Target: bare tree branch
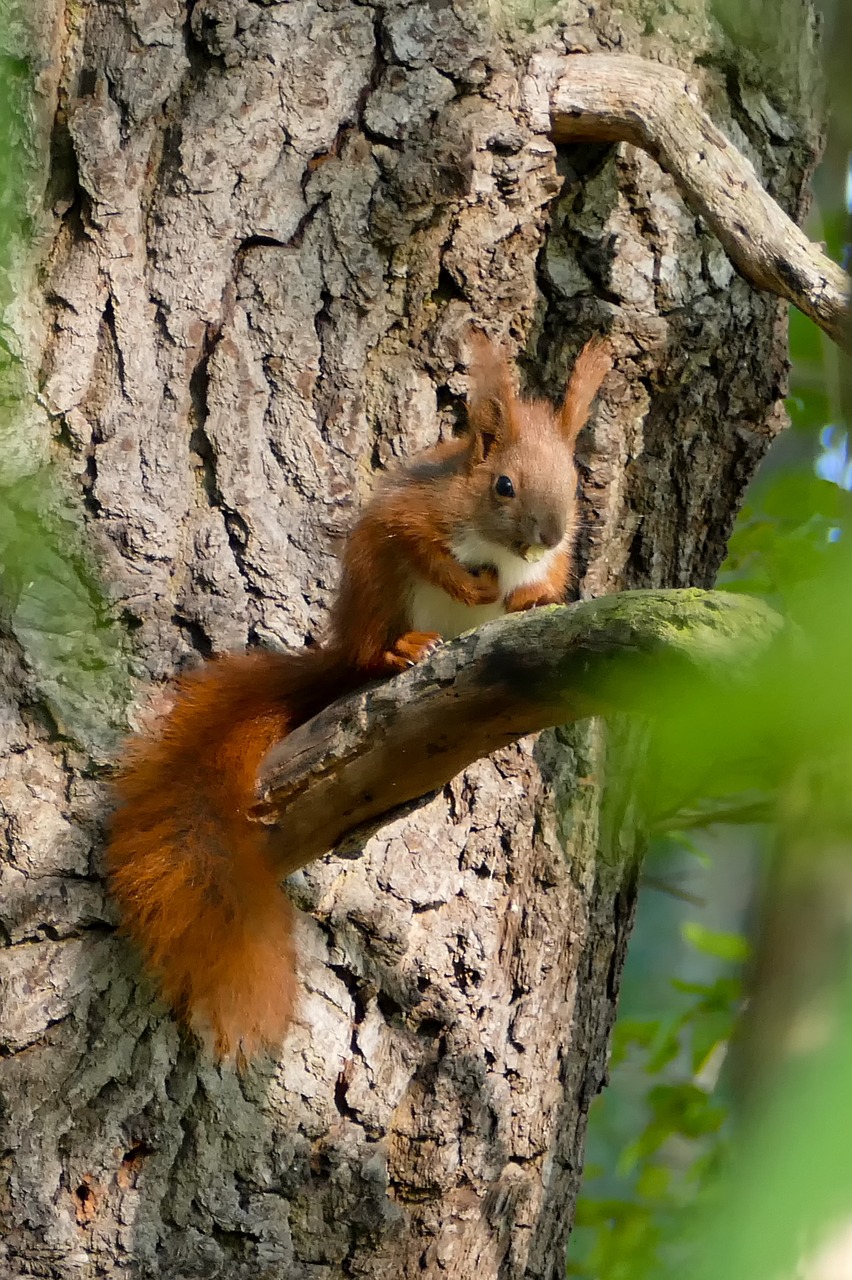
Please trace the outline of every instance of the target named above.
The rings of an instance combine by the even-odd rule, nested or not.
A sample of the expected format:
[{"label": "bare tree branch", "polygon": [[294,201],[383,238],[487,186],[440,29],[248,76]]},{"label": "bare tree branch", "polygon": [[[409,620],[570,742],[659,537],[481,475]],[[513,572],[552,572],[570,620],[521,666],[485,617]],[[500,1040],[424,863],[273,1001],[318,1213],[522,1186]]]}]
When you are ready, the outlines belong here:
[{"label": "bare tree branch", "polygon": [[441,648],[429,661],[396,678],[337,701],[271,751],[262,769],[261,798],[253,816],[275,828],[282,875],[288,874],[333,847],[351,847],[415,800],[436,790],[473,761],[529,733],[605,711],[651,710],[659,695],[659,678],[667,671],[730,683],[763,652],[781,627],[781,618],[759,601],[732,594],[691,590],[632,591],[579,604],[518,614],[486,626]]},{"label": "bare tree branch", "polygon": [[[763,188],[752,165],[725,137],[699,105],[697,92],[683,71],[629,55],[576,55],[540,59],[528,88],[534,111],[550,113],[550,134],[557,144],[585,140],[628,142],[649,152],[675,180],[688,204],[705,219],[742,275],[753,285],[791,301],[839,345],[852,350],[848,278],[842,269],[811,242]],[[535,98],[547,93],[547,106]]]}]

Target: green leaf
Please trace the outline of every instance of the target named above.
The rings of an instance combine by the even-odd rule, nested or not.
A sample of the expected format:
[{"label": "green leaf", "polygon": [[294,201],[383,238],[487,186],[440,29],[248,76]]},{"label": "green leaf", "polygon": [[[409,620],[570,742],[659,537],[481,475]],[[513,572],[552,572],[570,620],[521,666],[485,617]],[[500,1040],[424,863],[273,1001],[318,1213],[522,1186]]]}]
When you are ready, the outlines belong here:
[{"label": "green leaf", "polygon": [[748,958],[749,950],[747,940],[740,935],[710,930],[696,922],[688,921],[681,924],[681,933],[684,939],[702,953],[735,963],[742,963]]}]

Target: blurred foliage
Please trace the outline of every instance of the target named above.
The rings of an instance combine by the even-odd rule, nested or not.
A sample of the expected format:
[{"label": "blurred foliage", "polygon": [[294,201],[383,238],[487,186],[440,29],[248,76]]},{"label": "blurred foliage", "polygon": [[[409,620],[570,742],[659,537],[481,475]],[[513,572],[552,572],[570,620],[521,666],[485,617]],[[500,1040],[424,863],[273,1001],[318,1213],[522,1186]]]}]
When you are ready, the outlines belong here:
[{"label": "blurred foliage", "polygon": [[846,468],[847,433],[831,390],[832,375],[819,329],[793,309],[790,313],[790,347],[794,370],[787,405],[791,427],[772,450],[751,485],[729,543],[728,557],[716,581],[724,589],[760,595],[790,616],[801,620],[801,588],[807,600],[809,585],[822,579],[844,555],[835,549],[841,527],[848,525],[852,504]]},{"label": "blurred foliage", "polygon": [[115,747],[116,737],[124,733],[123,713],[129,694],[128,664],[122,630],[115,624],[105,601],[96,564],[85,541],[78,508],[71,502],[61,481],[48,466],[0,487],[0,627],[15,637],[36,695],[49,714],[58,735],[75,740],[97,758],[107,757]]},{"label": "blurred foliage", "polygon": [[[672,945],[674,919],[667,920],[668,945],[644,889],[613,1042],[610,1088],[591,1110],[587,1170],[568,1256],[568,1275],[593,1280],[779,1280],[799,1276],[833,1229],[852,1220],[852,1107],[847,1086],[852,1060],[852,952],[847,921],[852,918],[852,517],[852,472],[842,362],[811,323],[793,312],[790,329],[793,374],[788,408],[792,426],[773,448],[749,490],[717,585],[763,597],[789,620],[788,632],[746,686],[733,680],[731,690],[658,689],[667,712],[659,721],[641,790],[651,824],[669,835],[653,847],[681,845],[681,860],[697,857],[691,838],[705,819],[704,847],[723,846],[713,820],[753,822],[756,814],[770,814],[771,856],[761,861],[763,913],[789,926],[767,949],[762,921],[753,936],[767,954],[748,969],[750,1008],[744,1013],[741,967],[749,945],[741,933],[707,927],[704,908],[672,885],[681,951]],[[709,961],[703,978],[660,977],[659,965],[676,972],[690,966],[689,947]],[[829,219],[830,248],[842,259],[845,216]],[[749,928],[741,903],[731,914],[737,929]],[[830,906],[814,914],[815,885]],[[755,1032],[771,1036],[755,1055]],[[692,836],[676,835],[680,814]],[[658,864],[652,848],[651,871],[659,882]],[[740,875],[729,858],[724,874]]]},{"label": "blurred foliage", "polygon": [[[682,1221],[721,1159],[729,1110],[707,1081],[715,1081],[715,1061],[726,1046],[741,998],[741,983],[737,975],[726,971],[705,982],[670,979],[672,997],[655,1017],[630,1016],[629,1011],[619,1018],[613,1034],[610,1069],[616,1083],[625,1065],[635,1079],[640,1071],[646,1082],[641,1097],[644,1123],[615,1158],[614,1176],[602,1166],[587,1162],[583,1195],[579,1201],[568,1267],[568,1275],[605,1277],[609,1280],[644,1280],[657,1275],[662,1262],[675,1274],[688,1256]],[[682,926],[683,937],[697,950],[729,964],[744,959],[745,944],[740,936],[717,933],[688,920]]]},{"label": "blurred foliage", "polygon": [[[833,991],[824,1043],[811,1039],[805,1059],[787,1064],[782,1043],[774,1053],[787,1074],[768,1110],[732,1125],[731,1080],[707,1067],[723,1063],[742,1008],[740,968],[748,945],[740,934],[710,930],[681,903],[681,939],[716,961],[716,972],[697,982],[672,977],[652,1014],[634,1015],[625,978],[625,998],[614,1036],[610,1091],[595,1104],[590,1121],[589,1164],[569,1253],[568,1275],[598,1280],[707,1276],[707,1280],[767,1280],[794,1275],[801,1258],[841,1212],[852,1218],[852,1108],[847,1100],[852,1047],[852,1007]],[[703,799],[708,823],[737,811],[707,802],[707,797],[765,796],[779,853],[802,861],[802,900],[808,877],[817,874],[804,860],[852,850],[852,687],[847,673],[852,646],[852,572],[849,469],[845,426],[829,419],[825,398],[800,394],[797,385],[790,412],[806,446],[790,461],[771,461],[752,489],[733,538],[722,580],[728,589],[762,594],[791,620],[789,636],[761,665],[755,684],[723,690],[660,689],[660,699],[669,709],[656,726],[643,792],[648,813],[672,833],[681,807],[696,813],[696,800]],[[823,958],[821,979],[829,990],[837,987],[852,957],[846,937],[845,948]],[[801,934],[791,930],[787,946],[817,953],[829,941],[806,928],[803,908]],[[632,1107],[616,1101],[623,1090],[632,1098]],[[657,945],[656,964],[670,961]],[[615,1105],[617,1123],[604,1117]]]},{"label": "blurred foliage", "polygon": [[27,43],[25,12],[10,5],[0,13],[0,267],[0,628],[16,640],[26,675],[26,696],[40,703],[61,735],[76,740],[98,758],[107,755],[114,744],[130,688],[122,630],[113,623],[100,586],[98,569],[84,535],[82,513],[52,463],[54,430],[31,382],[29,351],[38,317],[29,309],[35,266],[32,245],[42,208],[44,169],[34,107],[32,66],[21,50]]}]

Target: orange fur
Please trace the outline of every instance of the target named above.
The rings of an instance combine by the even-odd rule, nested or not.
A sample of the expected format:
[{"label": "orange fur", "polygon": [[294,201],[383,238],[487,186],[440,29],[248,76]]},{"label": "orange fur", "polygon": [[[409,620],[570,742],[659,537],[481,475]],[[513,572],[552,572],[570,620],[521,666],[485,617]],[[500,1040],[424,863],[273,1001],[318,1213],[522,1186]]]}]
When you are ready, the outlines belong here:
[{"label": "orange fur", "polygon": [[124,926],[139,944],[168,1001],[183,1020],[213,1033],[217,1054],[244,1053],[279,1041],[291,1016],[295,993],[292,911],[265,847],[265,832],[244,817],[254,798],[258,766],[270,747],[357,681],[334,652],[308,650],[293,654],[255,652],[215,661],[180,681],[177,701],[158,735],[133,742],[117,782],[119,806],[113,818],[108,856],[113,891],[121,908]]},{"label": "orange fur", "polygon": [[[467,608],[495,604],[504,612],[562,600],[571,566],[576,478],[572,445],[611,361],[606,346],[588,343],[579,356],[559,414],[544,402],[518,399],[506,357],[481,336],[475,342],[469,433],[415,457],[399,475],[389,477],[366,508],[347,544],[328,648],[289,654],[257,652],[226,657],[179,681],[177,700],[158,732],[133,742],[117,782],[119,805],[112,824],[107,863],[125,927],[138,943],[168,1002],[183,1021],[211,1033],[217,1054],[244,1058],[257,1048],[278,1044],[291,1016],[296,993],[291,906],[280,889],[263,828],[247,820],[261,760],[272,745],[338,697],[375,676],[396,672],[427,656],[440,637],[436,629],[412,626],[412,598],[419,582]],[[484,548],[518,557],[522,586],[502,588],[496,564],[461,564],[459,546],[474,537]],[[517,500],[495,496],[495,479],[511,472],[519,486]],[[549,554],[538,575],[525,555],[534,536]]]},{"label": "orange fur", "polygon": [[604,338],[596,338],[587,342],[577,357],[559,414],[560,420],[565,437],[572,446],[587,419],[593,401],[607,373],[612,366],[612,353],[609,345]]}]

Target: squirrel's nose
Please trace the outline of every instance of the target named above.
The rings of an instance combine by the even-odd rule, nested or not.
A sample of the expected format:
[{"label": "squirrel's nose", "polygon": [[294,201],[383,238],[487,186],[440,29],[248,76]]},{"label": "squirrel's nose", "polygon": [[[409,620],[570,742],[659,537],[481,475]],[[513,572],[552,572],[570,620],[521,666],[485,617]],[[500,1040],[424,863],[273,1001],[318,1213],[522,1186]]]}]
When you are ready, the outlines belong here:
[{"label": "squirrel's nose", "polygon": [[536,523],[534,530],[534,535],[533,542],[538,544],[549,550],[555,548],[560,542],[562,538],[562,531],[557,527],[555,523]]}]

